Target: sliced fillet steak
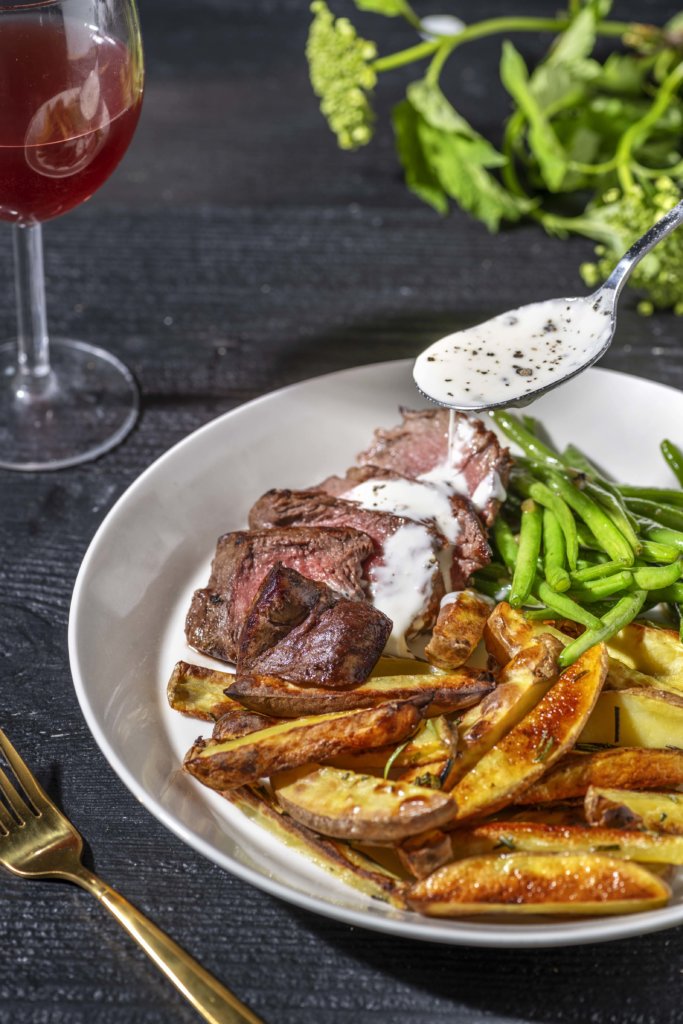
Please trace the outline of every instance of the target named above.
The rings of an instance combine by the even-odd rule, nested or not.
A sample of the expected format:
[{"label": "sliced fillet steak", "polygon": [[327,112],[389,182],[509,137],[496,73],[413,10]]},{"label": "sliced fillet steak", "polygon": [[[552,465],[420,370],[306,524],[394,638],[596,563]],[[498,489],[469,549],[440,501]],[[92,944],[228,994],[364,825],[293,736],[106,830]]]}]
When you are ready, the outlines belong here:
[{"label": "sliced fillet steak", "polygon": [[236,661],[237,643],[242,626],[261,583],[273,565],[279,562],[298,571],[311,579],[322,581],[346,598],[360,602],[366,597],[361,583],[363,563],[374,553],[374,542],[366,535],[353,528],[315,528],[303,526],[287,529],[270,529],[258,531],[235,531],[219,538],[207,588],[195,591],[186,620],[186,638],[191,646],[205,654],[226,661]]},{"label": "sliced fillet steak", "polygon": [[393,429],[376,429],[373,444],[356,458],[360,465],[369,464],[393,470],[409,478],[417,479],[433,473],[441,483],[450,484],[453,490],[470,498],[488,526],[495,518],[508,480],[511,461],[507,447],[503,449],[494,433],[486,429],[481,421],[459,412],[455,412],[455,427],[452,445],[453,458],[449,465],[449,411],[445,409],[431,409],[415,411],[402,409],[403,422]]},{"label": "sliced fillet steak", "polygon": [[[460,494],[450,494],[448,498],[453,528],[453,556],[450,565],[443,567],[449,570],[449,578],[445,579],[446,590],[460,590],[465,588],[471,575],[492,560],[487,538],[487,533],[470,499]],[[314,489],[336,497],[344,497],[348,500],[355,500],[350,492],[359,485],[369,481],[406,480],[410,479],[391,469],[367,464],[350,468],[344,478],[332,475]],[[442,496],[435,485],[427,481],[409,481],[435,492],[433,507],[437,507]],[[438,531],[440,523],[432,518],[425,520],[432,522]],[[410,516],[407,510],[403,515]],[[428,499],[424,505],[430,505]],[[381,502],[381,494],[377,497]]]},{"label": "sliced fillet steak", "polygon": [[237,676],[274,676],[290,682],[340,689],[350,688],[367,680],[391,633],[392,621],[367,601],[352,601],[341,597],[325,585],[306,578],[295,570],[277,563],[263,581],[245,621],[238,643]]},{"label": "sliced fillet steak", "polygon": [[390,647],[393,653],[407,654],[405,638],[431,626],[435,620],[444,588],[438,557],[444,542],[433,526],[386,512],[362,508],[357,503],[328,495],[320,491],[271,490],[262,496],[252,508],[248,521],[253,528],[278,527],[294,524],[353,527],[369,535],[375,543],[374,555],[366,561],[364,569],[373,603],[392,619],[393,627]]}]

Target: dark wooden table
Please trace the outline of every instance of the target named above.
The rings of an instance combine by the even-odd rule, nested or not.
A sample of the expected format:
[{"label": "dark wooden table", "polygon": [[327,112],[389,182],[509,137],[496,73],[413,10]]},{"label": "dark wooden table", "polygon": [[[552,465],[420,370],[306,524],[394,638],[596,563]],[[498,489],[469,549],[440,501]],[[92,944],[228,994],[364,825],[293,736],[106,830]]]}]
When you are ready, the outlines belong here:
[{"label": "dark wooden table", "polygon": [[[414,943],[351,928],[291,907],[228,875],[185,846],[139,806],[106,763],[83,721],[71,684],[66,645],[70,593],[81,558],[109,506],[150,462],[187,433],[242,402],[292,381],[351,365],[413,355],[429,340],[492,309],[582,290],[576,266],[591,253],[588,242],[550,240],[532,225],[493,236],[458,213],[445,222],[408,195],[399,178],[386,123],[370,149],[342,156],[320,119],[308,86],[302,53],[308,16],[304,0],[141,0],[149,70],[143,119],[129,154],[113,180],[85,207],[45,228],[52,331],[98,342],[126,359],[140,381],[144,410],[138,427],[120,448],[94,464],[57,474],[0,474],[1,722],[89,842],[94,866],[272,1024],[543,1022],[547,1024],[662,1024],[679,1022],[683,937],[681,929],[612,944],[547,951],[489,951]],[[91,897],[64,885],[21,882],[3,875],[0,881],[0,1024],[156,1024],[197,1019]],[[605,365],[683,387],[680,321],[664,314],[645,321],[627,312]],[[499,123],[506,106],[493,72],[500,40],[469,47],[450,77],[465,112],[485,129]],[[2,273],[0,337],[14,332],[9,230],[0,234]],[[676,4],[622,0],[616,16],[664,19]],[[481,0],[476,17],[509,12],[548,13],[547,3]],[[384,21],[373,25],[390,50],[412,42],[404,26]],[[383,87],[382,105],[397,100],[402,83],[399,75]],[[541,40],[524,40],[525,54],[538,53]]]}]

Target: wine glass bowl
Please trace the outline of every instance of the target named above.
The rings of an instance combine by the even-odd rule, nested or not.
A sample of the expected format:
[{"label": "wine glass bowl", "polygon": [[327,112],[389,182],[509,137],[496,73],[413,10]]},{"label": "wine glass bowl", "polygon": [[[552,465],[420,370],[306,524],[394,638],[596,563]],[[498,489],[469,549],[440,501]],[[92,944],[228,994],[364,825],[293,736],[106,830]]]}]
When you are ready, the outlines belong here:
[{"label": "wine glass bowl", "polygon": [[13,223],[18,319],[17,342],[0,347],[0,467],[17,469],[60,468],[93,458],[112,447],[130,430],[138,414],[138,393],[131,373],[116,357],[87,343],[47,338],[40,224],[84,202],[107,180],[125,154],[139,120],[143,94],[143,58],[135,0],[0,0],[0,219]]}]

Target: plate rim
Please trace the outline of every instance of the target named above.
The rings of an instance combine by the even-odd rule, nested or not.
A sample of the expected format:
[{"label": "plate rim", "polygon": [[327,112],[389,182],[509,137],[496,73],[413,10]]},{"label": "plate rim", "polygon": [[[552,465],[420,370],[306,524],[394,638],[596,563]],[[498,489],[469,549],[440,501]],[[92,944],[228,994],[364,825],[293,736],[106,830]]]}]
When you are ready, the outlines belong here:
[{"label": "plate rim", "polygon": [[[189,433],[152,461],[124,490],[107,513],[90,540],[76,576],[69,609],[68,632],[68,653],[73,684],[82,714],[99,749],[120,780],[151,815],[182,841],[216,865],[270,895],[308,911],[349,925],[408,939],[483,948],[548,948],[618,940],[673,927],[683,924],[683,905],[669,906],[656,910],[617,916],[608,915],[557,923],[520,925],[503,923],[471,925],[471,919],[435,919],[415,914],[415,921],[371,914],[332,902],[323,903],[242,863],[189,829],[149,793],[112,747],[90,702],[85,674],[81,671],[78,647],[78,618],[90,564],[119,509],[146,483],[147,479],[184,447],[243,411],[318,383],[377,369],[409,370],[414,360],[407,358],[348,367],[295,382],[246,401],[208,421]],[[600,367],[591,367],[587,372],[592,375],[627,378],[662,388],[679,396],[683,394],[678,388],[637,375]]]}]

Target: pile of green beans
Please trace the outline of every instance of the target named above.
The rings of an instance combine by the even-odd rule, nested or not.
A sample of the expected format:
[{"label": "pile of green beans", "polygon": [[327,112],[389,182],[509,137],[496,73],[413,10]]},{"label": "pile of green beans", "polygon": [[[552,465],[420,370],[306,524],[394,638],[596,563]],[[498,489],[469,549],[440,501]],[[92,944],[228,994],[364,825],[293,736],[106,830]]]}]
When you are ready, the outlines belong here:
[{"label": "pile of green beans", "polygon": [[594,644],[608,639],[638,616],[657,605],[665,605],[678,622],[683,643],[683,451],[668,439],[662,442],[661,451],[678,482],[679,488],[642,487],[618,484],[608,479],[583,453],[571,444],[560,454],[543,440],[541,425],[527,415],[521,419],[506,411],[496,411],[491,416],[502,433],[525,454],[515,457],[508,495],[492,530],[493,562],[473,577],[474,586],[499,600],[507,599],[513,607],[522,608],[532,618],[564,618],[583,625],[585,630],[563,650],[559,661],[564,668]]}]

